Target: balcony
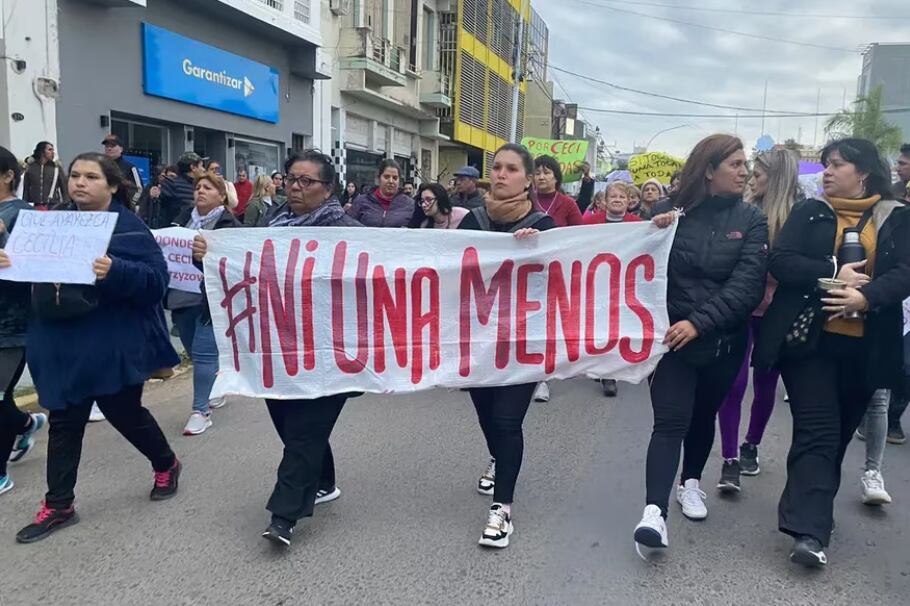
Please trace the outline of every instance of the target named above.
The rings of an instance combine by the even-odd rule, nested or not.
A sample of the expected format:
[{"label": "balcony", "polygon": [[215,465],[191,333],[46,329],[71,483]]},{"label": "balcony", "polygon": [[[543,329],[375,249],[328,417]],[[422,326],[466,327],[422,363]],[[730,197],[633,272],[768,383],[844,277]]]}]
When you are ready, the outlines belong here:
[{"label": "balcony", "polygon": [[[258,30],[275,41],[294,46],[321,46],[320,21],[320,0],[185,0],[201,7],[216,11],[219,17],[224,17],[244,28]],[[250,17],[256,20],[251,22]]]},{"label": "balcony", "polygon": [[[362,75],[365,85],[376,87],[403,87],[407,85],[406,69],[407,65],[406,55],[403,49],[392,46],[391,42],[374,36],[369,28],[356,28],[356,46],[352,44],[353,52],[340,60],[340,69],[352,72],[357,72]],[[355,76],[354,80],[360,79]]]},{"label": "balcony", "polygon": [[432,71],[430,72],[425,72],[420,85],[421,89],[420,102],[435,109],[450,109],[453,103],[452,99],[453,95],[450,76],[446,73],[441,71]]}]

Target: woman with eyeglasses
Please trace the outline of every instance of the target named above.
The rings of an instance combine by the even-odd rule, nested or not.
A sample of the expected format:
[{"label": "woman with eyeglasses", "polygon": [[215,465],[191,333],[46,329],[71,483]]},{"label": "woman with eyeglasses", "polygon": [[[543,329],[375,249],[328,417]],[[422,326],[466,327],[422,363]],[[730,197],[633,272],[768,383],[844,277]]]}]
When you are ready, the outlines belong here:
[{"label": "woman with eyeglasses", "polygon": [[[819,199],[806,200],[794,206],[771,251],[769,269],[779,284],[763,321],[753,357],[756,367],[779,368],[789,396],[793,435],[787,461],[787,482],[778,506],[778,530],[794,538],[789,560],[811,568],[825,565],[833,523],[834,500],[840,487],[843,457],[876,389],[898,387],[903,379],[903,300],[910,296],[910,208],[892,198],[890,172],[872,141],[849,137],[829,143],[822,152],[824,195]],[[865,258],[856,262],[834,262],[846,240],[852,249],[860,245]]]},{"label": "woman with eyeglasses", "polygon": [[379,184],[371,192],[358,196],[347,211],[349,215],[364,226],[371,227],[407,227],[413,217],[415,208],[415,200],[401,191],[401,167],[394,159],[386,159],[380,165],[378,178]]},{"label": "woman with eyeglasses", "polygon": [[[315,505],[337,499],[341,493],[336,484],[333,453],[329,444],[330,435],[347,400],[359,394],[348,392],[312,399],[265,399],[274,426],[284,445],[283,456],[277,471],[277,480],[267,505],[272,519],[262,537],[281,546],[290,546],[296,525],[300,519],[312,516]],[[313,150],[293,153],[285,163],[287,201],[262,219],[259,227],[363,227],[346,213],[333,192],[335,173],[332,158]],[[200,235],[194,239],[194,257],[201,261],[207,252],[206,240]]]},{"label": "woman with eyeglasses", "polygon": [[420,186],[416,196],[418,203],[409,227],[416,228],[457,229],[469,211],[466,207],[452,207],[448,194],[443,186],[437,183],[427,183]]}]

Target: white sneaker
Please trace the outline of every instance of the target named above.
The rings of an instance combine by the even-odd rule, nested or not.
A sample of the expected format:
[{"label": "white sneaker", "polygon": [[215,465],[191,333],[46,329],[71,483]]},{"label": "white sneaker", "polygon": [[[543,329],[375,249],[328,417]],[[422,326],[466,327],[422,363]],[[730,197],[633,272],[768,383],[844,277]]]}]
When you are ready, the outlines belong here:
[{"label": "white sneaker", "polygon": [[333,501],[339,498],[341,494],[340,489],[336,485],[331,491],[323,490],[321,489],[317,491],[316,496],[315,503],[316,505]]},{"label": "white sneaker", "polygon": [[491,458],[486,469],[478,481],[477,490],[480,494],[487,495],[493,495],[495,486],[495,459]]},{"label": "white sneaker", "polygon": [[550,399],[550,393],[548,385],[545,381],[539,383],[533,394],[533,400],[537,402],[548,402]]},{"label": "white sneaker", "polygon": [[668,547],[668,533],[666,522],[661,514],[660,508],[655,505],[647,505],[644,510],[642,519],[636,527],[634,533],[634,540],[636,544],[636,549],[640,557],[647,560],[646,556],[641,552],[641,547],[653,549],[664,549]]},{"label": "white sneaker", "polygon": [[514,530],[510,515],[502,507],[500,503],[494,503],[489,511],[488,518],[485,528],[479,541],[479,545],[497,548],[506,548],[509,544],[509,538]]},{"label": "white sneaker", "polygon": [[884,483],[881,473],[877,470],[866,470],[861,480],[862,488],[862,500],[863,504],[872,506],[877,505],[890,504],[892,499],[888,492],[885,490]]},{"label": "white sneaker", "polygon": [[226,398],[224,396],[217,398],[209,400],[209,406],[211,410],[222,408],[227,403]]},{"label": "white sneaker", "polygon": [[183,435],[187,436],[194,435],[198,435],[204,433],[207,429],[211,427],[213,423],[210,414],[208,415],[198,412],[193,412],[190,416],[183,430]]},{"label": "white sneaker", "polygon": [[694,479],[688,479],[684,484],[677,487],[677,501],[682,507],[682,511],[683,515],[692,520],[702,520],[706,518],[708,513],[707,508],[705,504],[706,494],[700,490],[699,481]]},{"label": "white sneaker", "polygon": [[97,422],[101,422],[107,419],[98,406],[97,403],[93,403],[92,407],[88,421],[92,423]]}]

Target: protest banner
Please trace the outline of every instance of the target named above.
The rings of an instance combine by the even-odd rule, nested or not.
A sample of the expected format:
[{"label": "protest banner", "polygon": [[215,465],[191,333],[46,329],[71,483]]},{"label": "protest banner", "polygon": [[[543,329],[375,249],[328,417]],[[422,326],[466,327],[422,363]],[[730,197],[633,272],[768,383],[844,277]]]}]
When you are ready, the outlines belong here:
[{"label": "protest banner", "polygon": [[95,275],[92,267],[95,260],[105,255],[119,215],[112,212],[56,211],[50,213],[23,209],[18,215],[15,226],[5,246],[5,250],[10,259],[11,267],[0,270],[0,279],[21,282],[81,284],[95,284]]},{"label": "protest banner", "polygon": [[546,155],[554,157],[560,164],[563,175],[563,184],[580,180],[582,176],[582,165],[585,160],[589,144],[586,140],[555,140],[530,137],[524,137],[521,142],[531,153],[535,157]]},{"label": "protest banner", "polygon": [[683,167],[684,161],[680,159],[661,152],[651,152],[631,157],[629,161],[629,169],[632,174],[634,184],[640,187],[647,180],[655,178],[665,185],[669,185],[672,175]]},{"label": "protest banner", "polygon": [[197,232],[188,228],[178,227],[172,227],[151,231],[166,260],[170,277],[169,288],[187,292],[201,294],[201,288],[203,273],[193,265],[192,252],[193,240]]},{"label": "protest banner", "polygon": [[224,230],[206,232],[205,284],[219,351],[219,370],[212,397],[231,394],[280,399],[307,398],[352,391],[383,393],[416,391],[436,387],[494,386],[584,375],[638,382],[650,374],[666,349],[660,342],[669,325],[666,308],[667,262],[676,227],[660,230],[650,222],[564,228],[517,240],[510,234],[469,231],[315,228]]}]

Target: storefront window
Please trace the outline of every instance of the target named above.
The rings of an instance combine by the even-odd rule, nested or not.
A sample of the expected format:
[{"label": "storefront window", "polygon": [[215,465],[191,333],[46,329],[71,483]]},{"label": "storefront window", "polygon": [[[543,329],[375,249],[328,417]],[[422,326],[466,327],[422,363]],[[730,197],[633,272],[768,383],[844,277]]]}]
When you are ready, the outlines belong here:
[{"label": "storefront window", "polygon": [[377,184],[378,174],[378,168],[383,159],[382,155],[370,153],[351,149],[346,150],[346,183],[355,182],[359,189],[365,189],[369,191]]},{"label": "storefront window", "polygon": [[251,181],[260,174],[269,175],[281,169],[280,156],[280,146],[276,144],[259,142],[235,138],[235,165],[238,172],[242,169],[246,170]]}]

